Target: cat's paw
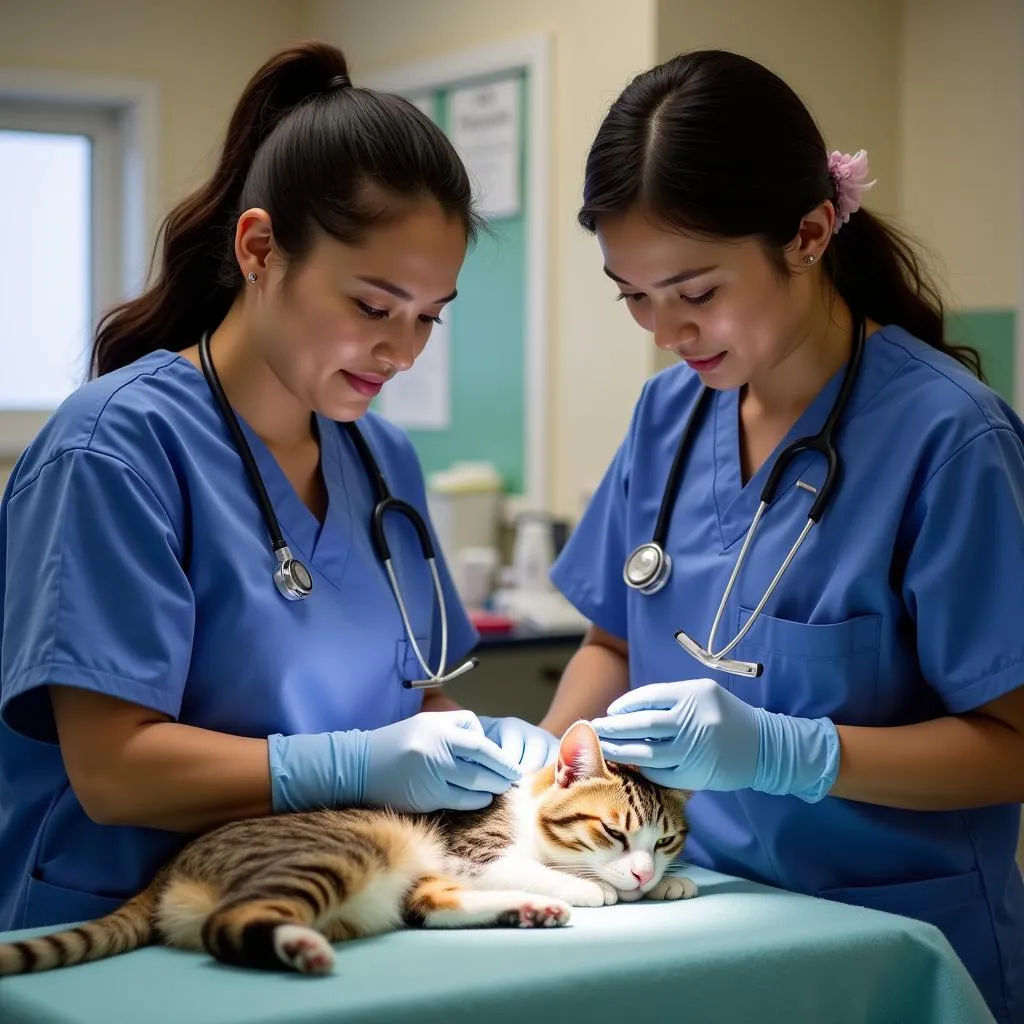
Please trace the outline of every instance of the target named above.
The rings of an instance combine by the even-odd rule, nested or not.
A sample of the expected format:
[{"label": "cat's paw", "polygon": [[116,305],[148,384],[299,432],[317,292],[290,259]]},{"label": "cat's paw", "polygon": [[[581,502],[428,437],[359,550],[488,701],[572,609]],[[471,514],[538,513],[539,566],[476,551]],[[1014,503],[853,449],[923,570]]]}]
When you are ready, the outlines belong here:
[{"label": "cat's paw", "polygon": [[619,897],[617,890],[607,883],[598,880],[574,879],[560,895],[573,906],[582,907],[599,907],[616,903]]},{"label": "cat's paw", "polygon": [[510,912],[509,917],[515,919],[508,922],[522,928],[543,927],[560,927],[566,925],[571,917],[571,907],[566,903],[558,899],[537,897],[524,902],[519,906],[517,911]]},{"label": "cat's paw", "polygon": [[677,876],[665,876],[647,893],[645,898],[653,900],[676,900],[689,899],[698,895],[698,886],[688,878]]},{"label": "cat's paw", "polygon": [[274,929],[273,942],[278,958],[287,966],[303,974],[325,975],[334,969],[334,951],[324,936],[310,928],[298,925],[283,924]]}]

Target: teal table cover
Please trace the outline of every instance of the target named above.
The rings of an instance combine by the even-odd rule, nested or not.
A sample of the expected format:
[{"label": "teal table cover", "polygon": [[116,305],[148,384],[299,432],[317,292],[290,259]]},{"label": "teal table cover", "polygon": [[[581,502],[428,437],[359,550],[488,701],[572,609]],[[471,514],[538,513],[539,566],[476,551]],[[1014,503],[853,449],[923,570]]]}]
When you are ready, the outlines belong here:
[{"label": "teal table cover", "polygon": [[[34,975],[0,978],[0,1024],[369,1024],[479,1022],[486,1024],[529,1024],[533,1022],[635,1024],[644,1021],[726,1024],[979,1024],[993,1020],[972,980],[938,928],[907,918],[790,893],[689,866],[683,870],[702,888],[699,897],[684,902],[623,904],[597,909],[575,909],[571,923],[563,929],[404,931],[338,945],[336,973],[322,978],[228,968],[201,954],[151,947],[105,961]],[[38,928],[17,936],[41,934]]]}]

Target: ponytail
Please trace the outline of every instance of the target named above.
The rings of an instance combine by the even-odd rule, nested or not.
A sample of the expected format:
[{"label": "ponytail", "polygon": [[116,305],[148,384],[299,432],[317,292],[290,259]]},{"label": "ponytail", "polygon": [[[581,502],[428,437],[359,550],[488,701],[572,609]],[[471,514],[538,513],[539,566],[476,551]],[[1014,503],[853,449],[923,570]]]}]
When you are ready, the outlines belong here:
[{"label": "ponytail", "polygon": [[461,215],[471,238],[477,225],[468,177],[451,143],[429,118],[402,98],[351,87],[343,53],[326,43],[309,42],[283,50],[265,63],[247,84],[231,118],[217,166],[209,181],[177,205],[162,222],[154,252],[161,255],[159,273],[143,294],[113,307],[99,320],[92,351],[92,373],[99,377],[156,350],[182,351],[224,318],[243,283],[234,253],[235,226],[242,211],[258,206],[269,213],[278,250],[296,261],[308,251],[318,230],[348,243],[356,243],[370,226],[385,219],[383,204],[370,202],[368,190],[410,197],[433,196],[446,211]]},{"label": "ponytail", "polygon": [[909,237],[862,207],[852,215],[835,235],[825,254],[825,266],[839,294],[853,310],[880,324],[896,324],[926,343],[958,360],[980,379],[984,380],[980,354],[970,346],[953,344],[946,340],[944,306],[939,290],[924,268]]}]

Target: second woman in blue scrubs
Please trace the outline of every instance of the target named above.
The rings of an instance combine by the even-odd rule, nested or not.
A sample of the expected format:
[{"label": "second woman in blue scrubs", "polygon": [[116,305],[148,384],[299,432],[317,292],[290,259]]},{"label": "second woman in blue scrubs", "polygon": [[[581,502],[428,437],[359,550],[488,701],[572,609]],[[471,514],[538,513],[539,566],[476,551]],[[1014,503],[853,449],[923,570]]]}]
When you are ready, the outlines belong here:
[{"label": "second woman in blue scrubs", "polygon": [[[237,105],[214,177],[168,217],[159,274],[149,289],[102,322],[94,350],[95,377],[66,401],[19,460],[0,508],[0,930],[99,917],[142,888],[188,834],[225,821],[277,810],[364,803],[416,810],[481,807],[546,758],[555,738],[519,719],[479,719],[433,691],[403,688],[402,681],[423,676],[369,533],[375,490],[340,423],[356,420],[393,494],[427,515],[422,473],[408,438],[367,409],[388,378],[412,365],[451,298],[475,223],[467,174],[445,135],[410,103],[350,85],[343,56],[329,45],[307,45],[280,53],[255,74]],[[245,432],[289,547],[311,570],[315,589],[304,601],[286,601],[275,587],[270,539],[245,468],[200,368],[196,344],[209,331],[212,362]],[[389,516],[385,527],[415,638],[435,671],[441,646],[434,586],[414,533],[405,518]],[[449,666],[473,648],[477,638],[439,557],[449,628]]]},{"label": "second woman in blue scrubs", "polygon": [[[721,51],[684,55],[637,77],[612,106],[589,153],[580,222],[598,236],[607,272],[638,323],[682,362],[646,383],[619,451],[553,571],[554,582],[594,625],[569,666],[543,725],[556,733],[578,717],[594,718],[608,756],[638,765],[655,782],[694,790],[687,857],[700,865],[794,890],[920,918],[942,929],[1002,1024],[1024,1024],[1024,885],[1015,861],[1024,771],[1024,423],[977,377],[974,354],[945,342],[942,311],[909,246],[860,206],[870,178],[865,154],[830,154],[804,105],[781,80],[755,63]],[[867,323],[863,362],[836,439],[844,468],[831,504],[732,657],[764,665],[757,679],[703,667],[675,642],[678,629],[704,645],[776,454],[787,442],[820,430],[839,390],[859,317]],[[792,465],[756,534],[717,631],[715,650],[733,638],[755,608],[807,520],[810,505],[826,474],[821,456],[803,455]],[[652,536],[674,453],[702,384],[712,399],[688,454],[666,540],[672,574],[662,590],[643,595],[623,582],[626,557]]]}]

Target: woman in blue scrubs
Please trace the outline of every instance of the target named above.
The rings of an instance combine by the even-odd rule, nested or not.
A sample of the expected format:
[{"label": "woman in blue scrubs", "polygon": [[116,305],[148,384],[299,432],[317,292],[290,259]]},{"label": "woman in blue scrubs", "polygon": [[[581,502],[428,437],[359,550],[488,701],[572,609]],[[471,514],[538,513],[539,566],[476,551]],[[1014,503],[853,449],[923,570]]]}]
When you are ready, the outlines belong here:
[{"label": "woman in blue scrubs", "polygon": [[[161,268],[149,290],[107,315],[96,334],[93,378],[63,404],[17,463],[0,508],[0,930],[98,917],[141,888],[189,834],[241,816],[359,802],[414,810],[481,807],[549,755],[554,738],[518,719],[481,719],[446,700],[441,691],[403,688],[424,675],[369,533],[375,490],[343,424],[356,421],[392,493],[427,517],[423,475],[408,439],[367,407],[389,378],[411,366],[456,291],[457,277],[476,224],[467,174],[445,135],[415,107],[396,97],[351,87],[342,53],[318,43],[285,50],[259,70],[240,97],[213,177],[168,215]],[[274,584],[275,557],[256,493],[203,371],[196,345],[207,331],[211,361],[248,442],[289,548],[310,570],[314,588],[306,600],[287,601]],[[440,618],[430,571],[408,519],[389,514],[384,524],[413,635],[435,673],[441,651]],[[478,640],[438,551],[438,569],[447,610],[449,667]]]},{"label": "woman in blue scrubs", "polygon": [[[589,154],[580,222],[597,235],[606,269],[636,321],[682,361],[645,384],[623,443],[552,573],[556,585],[593,623],[542,725],[556,733],[577,717],[594,718],[608,756],[636,764],[655,782],[694,790],[687,857],[698,864],[797,891],[919,918],[943,930],[1001,1023],[1024,1024],[1024,885],[1015,861],[1024,766],[1024,423],[978,379],[974,354],[944,341],[942,310],[910,247],[860,204],[870,180],[865,154],[831,156],[805,107],[785,84],[758,64],[724,52],[701,52],[678,57],[637,77],[610,108]],[[755,678],[697,662],[674,638],[679,629],[704,646],[777,453],[791,440],[820,431],[836,399],[861,318],[866,334],[862,360],[836,437],[843,470],[831,502],[731,657],[764,666]],[[726,602],[713,646],[718,653],[747,622],[801,531],[827,471],[824,458],[805,452],[784,473]],[[703,386],[710,393],[706,412],[694,429],[664,544],[672,569],[663,589],[643,594],[624,581],[624,565],[634,548],[651,540],[675,451]]]}]

